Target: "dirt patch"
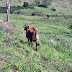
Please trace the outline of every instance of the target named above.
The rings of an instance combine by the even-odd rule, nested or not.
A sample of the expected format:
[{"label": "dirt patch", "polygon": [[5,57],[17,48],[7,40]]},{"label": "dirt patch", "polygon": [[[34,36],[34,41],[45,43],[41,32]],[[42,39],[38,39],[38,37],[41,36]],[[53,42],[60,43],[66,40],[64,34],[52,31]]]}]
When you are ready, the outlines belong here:
[{"label": "dirt patch", "polygon": [[0,30],[4,31],[3,35],[4,41],[5,42],[9,42],[13,41],[17,39],[18,35],[15,34],[16,31],[19,31],[19,29],[16,25],[10,24],[6,23],[8,24],[0,24]]}]

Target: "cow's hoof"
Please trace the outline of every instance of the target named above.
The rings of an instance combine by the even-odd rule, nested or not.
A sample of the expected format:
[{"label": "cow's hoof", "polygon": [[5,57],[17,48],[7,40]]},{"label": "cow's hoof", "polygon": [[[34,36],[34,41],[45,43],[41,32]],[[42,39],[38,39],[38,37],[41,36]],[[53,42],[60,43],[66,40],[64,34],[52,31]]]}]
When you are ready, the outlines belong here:
[{"label": "cow's hoof", "polygon": [[36,50],[37,52],[37,49]]}]

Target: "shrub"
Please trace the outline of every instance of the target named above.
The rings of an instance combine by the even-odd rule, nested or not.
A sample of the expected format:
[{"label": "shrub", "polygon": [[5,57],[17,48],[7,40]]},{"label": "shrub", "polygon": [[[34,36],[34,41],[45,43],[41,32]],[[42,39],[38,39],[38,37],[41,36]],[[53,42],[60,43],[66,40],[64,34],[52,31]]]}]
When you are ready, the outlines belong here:
[{"label": "shrub", "polygon": [[41,16],[44,15],[40,12],[34,12],[33,11],[32,16]]},{"label": "shrub", "polygon": [[22,2],[20,0],[17,1]]},{"label": "shrub", "polygon": [[34,3],[31,3],[29,6],[28,2],[24,2],[23,8],[24,6],[27,10],[27,8],[34,9],[34,5],[35,7]]},{"label": "shrub", "polygon": [[51,15],[51,17],[56,17],[56,15]]},{"label": "shrub", "polygon": [[29,6],[28,2],[24,2],[23,7],[28,7]]},{"label": "shrub", "polygon": [[28,7],[28,8],[33,9],[34,9],[34,3],[31,3]]},{"label": "shrub", "polygon": [[40,1],[40,0],[36,0],[34,1],[37,7],[38,5],[39,7]]},{"label": "shrub", "polygon": [[46,8],[48,6],[41,4],[40,3],[39,7],[45,7]]},{"label": "shrub", "polygon": [[56,17],[59,15],[55,14]]},{"label": "shrub", "polygon": [[72,29],[72,25],[70,25],[69,28]]},{"label": "shrub", "polygon": [[41,7],[45,7],[45,8],[49,6],[47,5],[51,5],[52,0],[46,0],[42,1],[42,3],[38,6]]},{"label": "shrub", "polygon": [[21,14],[21,12],[19,11],[17,11],[17,14]]},{"label": "shrub", "polygon": [[56,11],[56,10],[53,6],[51,9],[52,11]]},{"label": "shrub", "polygon": [[47,17],[50,17],[50,15],[47,15]]},{"label": "shrub", "polygon": [[17,6],[17,8],[21,8],[21,6]]}]

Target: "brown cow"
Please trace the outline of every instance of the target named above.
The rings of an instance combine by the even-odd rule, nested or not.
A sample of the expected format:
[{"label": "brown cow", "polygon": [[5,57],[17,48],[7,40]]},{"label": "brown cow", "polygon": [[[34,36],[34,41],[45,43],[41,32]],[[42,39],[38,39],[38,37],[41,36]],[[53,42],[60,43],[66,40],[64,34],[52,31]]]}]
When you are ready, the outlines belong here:
[{"label": "brown cow", "polygon": [[36,27],[31,27],[31,25],[27,24],[26,23],[24,27],[23,25],[25,32],[26,30],[26,36],[28,40],[28,43],[30,41],[33,45],[33,40],[36,44],[36,52],[37,50],[37,46],[39,45],[38,42],[38,34],[39,36],[38,31]]}]

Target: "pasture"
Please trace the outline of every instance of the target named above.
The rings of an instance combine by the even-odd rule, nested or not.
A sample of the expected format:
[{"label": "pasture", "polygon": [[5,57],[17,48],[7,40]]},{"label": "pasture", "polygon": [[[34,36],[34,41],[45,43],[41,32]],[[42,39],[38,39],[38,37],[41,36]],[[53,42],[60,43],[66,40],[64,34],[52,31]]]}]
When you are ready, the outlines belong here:
[{"label": "pasture", "polygon": [[[53,2],[51,7],[55,6],[56,9],[57,7],[57,11],[53,11],[48,8],[44,8],[35,6],[35,8],[33,9],[26,9],[22,7],[22,1],[20,0],[12,1],[11,5],[10,24],[6,23],[2,24],[1,22],[0,25],[0,72],[71,72],[72,70],[72,14],[70,14],[72,10],[71,9],[71,4],[68,5],[68,10],[65,6],[65,8],[63,11],[63,3],[59,5],[59,7],[54,4]],[[30,43],[29,45],[26,37],[24,29],[23,28],[23,27],[26,23],[31,25],[33,27],[37,27],[39,32],[39,42],[40,46],[38,46],[38,51],[35,51],[35,44],[34,42],[32,48]],[[3,2],[0,2],[0,20],[2,19],[6,20],[6,12],[5,1],[3,0]],[[34,12],[35,12],[40,16],[32,16],[33,11]],[[56,15],[58,16],[51,17],[47,17],[47,15]],[[30,0],[26,0],[28,1]],[[61,9],[61,13],[60,11]]]},{"label": "pasture", "polygon": [[[4,25],[0,23],[0,60],[1,58],[0,63],[0,70],[4,72],[9,72],[15,69],[16,71],[17,72],[51,72],[51,71],[55,72],[60,71],[58,72],[63,72],[70,71],[72,68],[72,29],[70,27],[72,19],[72,18],[57,18],[55,19],[51,17],[49,18],[41,16],[27,16],[12,14],[10,16],[10,20],[11,24],[10,26],[8,25]],[[37,53],[35,50],[35,44],[34,42],[32,47],[29,45],[25,36],[25,31],[23,29],[23,25],[24,27],[25,23],[28,23],[35,27],[37,27],[39,31],[39,39],[40,47],[39,45]],[[0,17],[1,18],[6,16],[6,14],[1,14]],[[16,25],[15,27],[11,25]]]}]

